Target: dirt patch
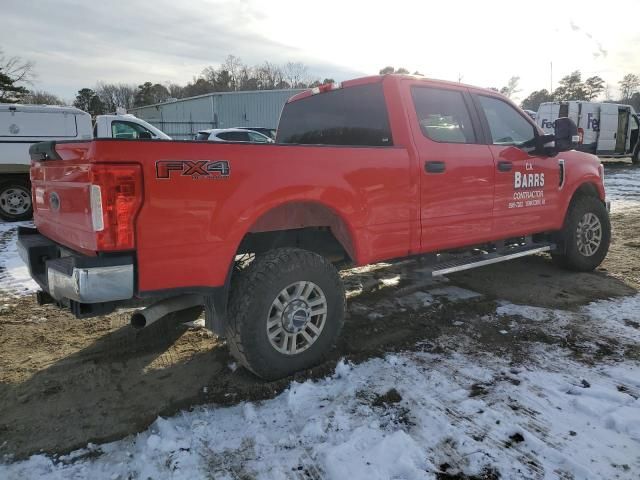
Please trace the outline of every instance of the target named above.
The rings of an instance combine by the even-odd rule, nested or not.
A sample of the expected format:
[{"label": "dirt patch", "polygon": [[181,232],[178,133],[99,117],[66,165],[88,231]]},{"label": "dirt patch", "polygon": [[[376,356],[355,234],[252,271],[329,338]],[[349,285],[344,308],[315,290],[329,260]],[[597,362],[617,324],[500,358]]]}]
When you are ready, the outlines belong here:
[{"label": "dirt patch", "polygon": [[[633,294],[639,287],[640,249],[635,247],[640,212],[629,210],[612,214],[615,235],[609,256],[598,273],[582,274],[561,271],[552,265],[548,257],[539,256],[453,275],[450,283],[483,293],[483,297],[452,303],[445,298],[416,310],[405,308],[399,300],[425,288],[425,275],[419,259],[347,271],[344,282],[350,287],[350,311],[341,339],[324,364],[278,382],[262,382],[242,369],[237,369],[224,343],[205,330],[162,324],[137,332],[128,326],[130,312],[122,312],[96,319],[78,320],[52,306],[36,306],[34,297],[4,297],[0,302],[0,453],[20,458],[39,451],[60,454],[90,443],[109,441],[144,429],[159,416],[206,403],[230,405],[245,400],[270,399],[289,385],[292,379],[300,381],[330,375],[341,357],[357,362],[386,353],[414,348],[436,352],[461,350],[509,355],[515,365],[529,356],[529,346],[542,343],[570,348],[580,360],[639,355],[638,346],[613,344],[605,336],[596,342],[577,326],[567,327],[567,335],[554,335],[545,323],[533,324],[520,316],[494,316],[497,298],[517,303],[575,310],[580,306],[596,299]],[[517,375],[510,374],[472,389],[471,396],[484,394],[498,381],[517,381]]]}]

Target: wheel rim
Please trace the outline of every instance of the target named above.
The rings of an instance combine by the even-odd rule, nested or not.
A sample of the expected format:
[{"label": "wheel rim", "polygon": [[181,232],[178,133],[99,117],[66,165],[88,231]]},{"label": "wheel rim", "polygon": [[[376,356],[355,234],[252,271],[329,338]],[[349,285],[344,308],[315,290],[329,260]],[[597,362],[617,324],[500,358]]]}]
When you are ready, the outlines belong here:
[{"label": "wheel rim", "polygon": [[584,256],[592,256],[597,252],[601,244],[602,238],[602,225],[600,219],[593,213],[589,212],[584,215],[578,224],[576,231],[577,249]]},{"label": "wheel rim", "polygon": [[11,187],[4,190],[0,194],[0,208],[6,213],[15,216],[21,215],[27,213],[31,207],[31,199],[30,192],[24,188],[16,187]]},{"label": "wheel rim", "polygon": [[267,321],[266,325],[267,335],[271,344],[278,352],[288,355],[293,355],[303,352],[314,344],[320,336],[326,323],[327,311],[327,302],[325,294],[320,287],[312,282],[300,281],[291,284],[280,291],[272,303],[267,315]]}]

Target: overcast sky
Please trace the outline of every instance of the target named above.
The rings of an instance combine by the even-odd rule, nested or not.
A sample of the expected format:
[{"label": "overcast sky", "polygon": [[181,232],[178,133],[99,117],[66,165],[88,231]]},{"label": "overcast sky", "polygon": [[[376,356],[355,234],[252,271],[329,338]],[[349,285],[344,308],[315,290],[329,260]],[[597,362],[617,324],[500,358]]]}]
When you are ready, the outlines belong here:
[{"label": "overcast sky", "polygon": [[579,68],[585,77],[598,74],[609,83],[615,97],[618,81],[626,73],[640,74],[640,28],[637,28],[640,0],[622,0],[565,2],[473,1],[460,0],[435,2],[395,0],[378,1],[224,0],[55,0],[1,0],[0,7],[3,27],[0,31],[0,47],[7,56],[16,55],[35,62],[37,78],[33,85],[71,100],[79,88],[94,86],[97,81],[136,83],[147,81],[185,83],[209,65],[217,66],[230,53],[249,63],[300,61],[307,64],[313,77],[341,80],[378,72],[386,64],[416,70],[430,77],[457,80],[476,85],[502,87],[513,74],[521,77],[521,99],[533,89],[550,88],[550,65],[553,61],[553,85],[563,76]]}]

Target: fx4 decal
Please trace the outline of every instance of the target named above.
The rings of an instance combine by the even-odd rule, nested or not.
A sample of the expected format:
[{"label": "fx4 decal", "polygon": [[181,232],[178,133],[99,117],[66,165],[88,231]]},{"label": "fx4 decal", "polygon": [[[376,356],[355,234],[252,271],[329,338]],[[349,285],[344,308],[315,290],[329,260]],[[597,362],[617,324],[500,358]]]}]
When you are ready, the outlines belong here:
[{"label": "fx4 decal", "polygon": [[225,178],[230,175],[230,169],[229,162],[225,160],[209,161],[211,160],[161,160],[156,162],[156,175],[157,179],[169,179],[173,176],[189,176],[195,179],[204,178],[214,179]]}]

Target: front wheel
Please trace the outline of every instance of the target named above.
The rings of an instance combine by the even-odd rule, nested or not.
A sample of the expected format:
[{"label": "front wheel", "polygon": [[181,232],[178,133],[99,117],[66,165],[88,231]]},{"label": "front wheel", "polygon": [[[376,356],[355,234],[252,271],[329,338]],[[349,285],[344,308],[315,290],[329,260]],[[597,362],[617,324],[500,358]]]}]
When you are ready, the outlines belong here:
[{"label": "front wheel", "polygon": [[562,267],[577,271],[592,271],[602,263],[609,249],[611,233],[611,227],[608,212],[604,204],[597,197],[579,197],[572,202],[566,217],[563,229],[560,233],[560,252],[553,255],[554,261]]},{"label": "front wheel", "polygon": [[270,380],[280,378],[319,363],[330,350],[341,329],[344,320],[345,298],[343,286],[337,271],[327,259],[315,253],[295,248],[284,248],[274,250],[256,258],[248,267],[235,274],[229,302],[229,317],[226,335],[230,351],[241,364],[260,377]]},{"label": "front wheel", "polygon": [[31,192],[28,181],[16,179],[7,181],[0,184],[0,218],[6,221],[19,221],[31,219],[33,213],[32,209]]}]

